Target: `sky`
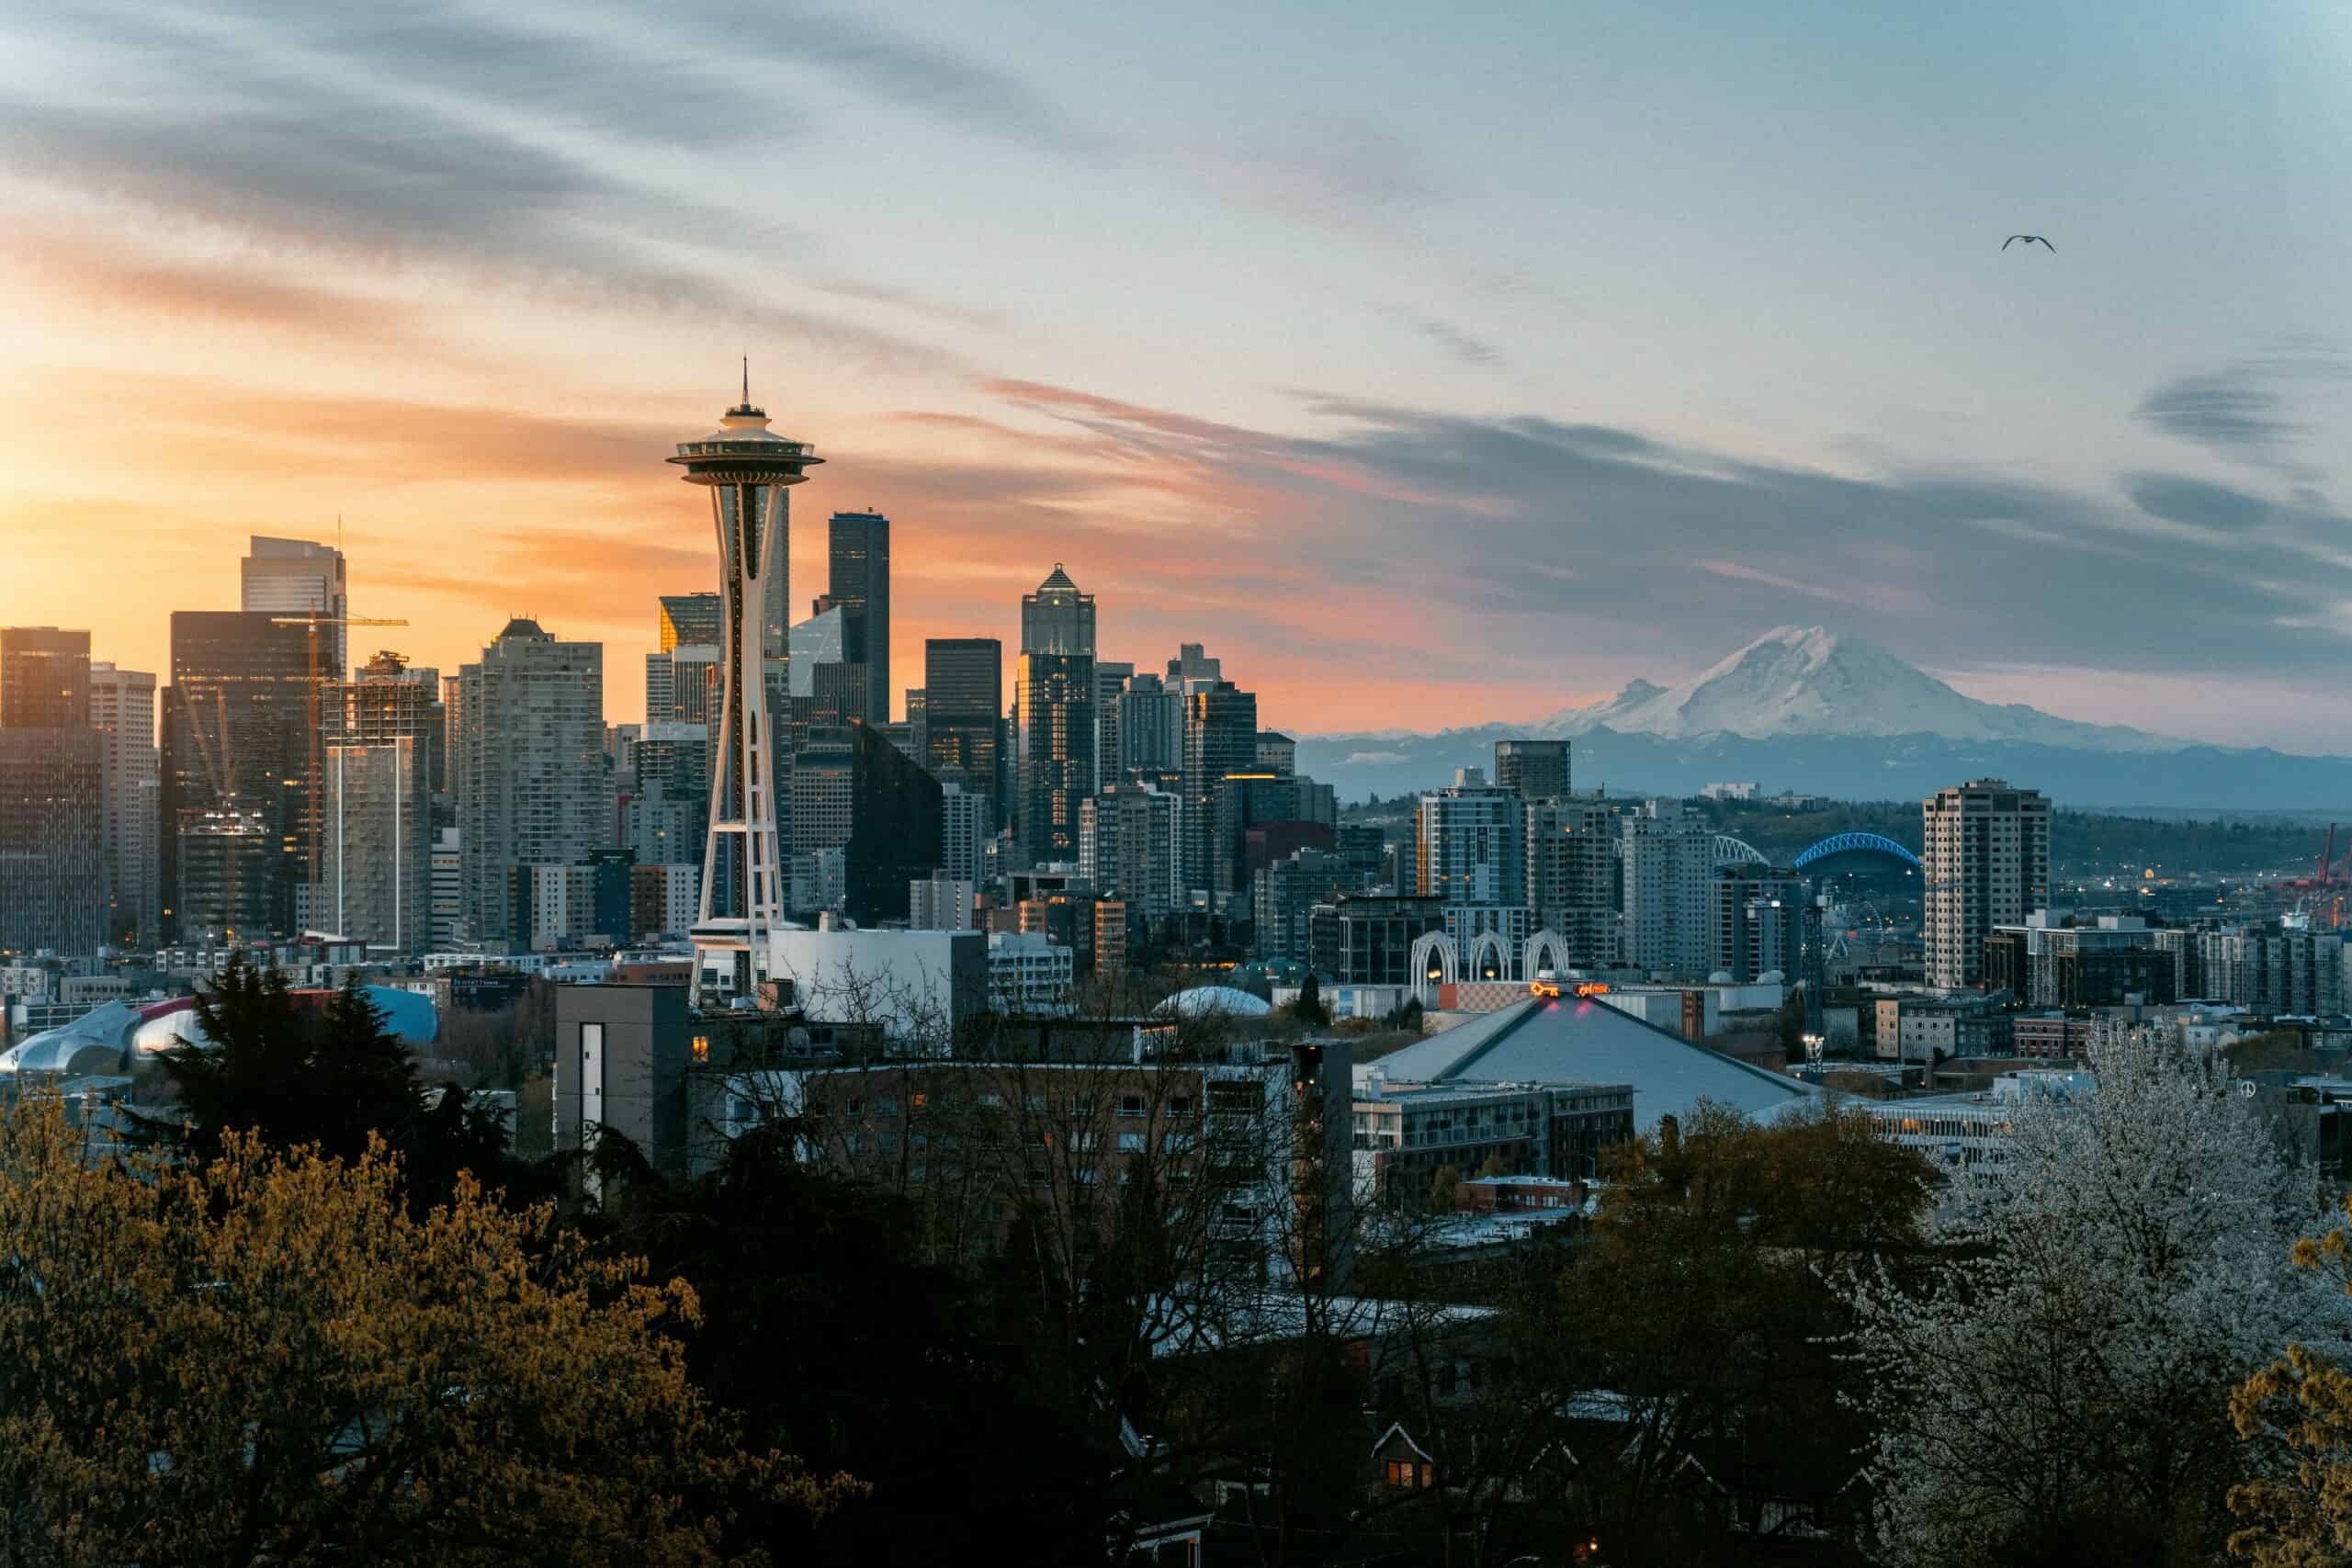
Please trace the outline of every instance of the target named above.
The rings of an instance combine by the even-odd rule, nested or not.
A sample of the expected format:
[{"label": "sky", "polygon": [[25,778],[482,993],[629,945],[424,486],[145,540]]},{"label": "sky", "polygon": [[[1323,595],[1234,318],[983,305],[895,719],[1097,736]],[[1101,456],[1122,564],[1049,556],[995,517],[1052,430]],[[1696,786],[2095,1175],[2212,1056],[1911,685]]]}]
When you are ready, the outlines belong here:
[{"label": "sky", "polygon": [[2352,753],[2352,14],[2335,5],[1476,5],[749,6],[702,12],[627,4],[34,6],[13,0],[0,23],[0,623],[89,626],[97,658],[167,671],[170,610],[233,607],[246,535],[343,538],[354,613],[410,621],[353,637],[453,671],[514,614],[605,645],[607,716],[639,717],[657,595],[716,584],[708,507],[662,459],[737,398],[740,355],[776,428],[828,458],[792,499],[795,614],[823,591],[824,515],[870,506],[894,519],[894,671],[916,684],[925,636],[1018,636],[1017,601],[1058,562],[1099,602],[1101,655],[1152,669],[1197,640],[1289,731],[1419,728],[1543,716],[1643,678],[1687,677],[1772,626],[1818,623],[1876,643],[1982,697],[2220,741]]}]

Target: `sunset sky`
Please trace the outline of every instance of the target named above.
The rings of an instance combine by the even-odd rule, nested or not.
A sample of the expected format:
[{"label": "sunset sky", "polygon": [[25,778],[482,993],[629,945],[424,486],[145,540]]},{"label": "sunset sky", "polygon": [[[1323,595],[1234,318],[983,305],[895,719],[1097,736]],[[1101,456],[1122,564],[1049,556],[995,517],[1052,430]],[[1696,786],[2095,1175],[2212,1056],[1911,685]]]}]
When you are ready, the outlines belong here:
[{"label": "sunset sky", "polygon": [[795,495],[795,614],[821,591],[825,513],[872,505],[894,519],[897,671],[916,682],[925,635],[1017,635],[1017,599],[1059,561],[1099,600],[1102,654],[1150,668],[1200,640],[1286,730],[1439,727],[1545,715],[1643,677],[1684,677],[1772,625],[1817,622],[1867,637],[1984,697],[2213,739],[2352,751],[2352,14],[2331,4],[1425,6],[663,6],[104,5],[0,11],[0,623],[90,626],[98,657],[164,670],[169,610],[232,607],[247,534],[344,538],[355,611],[413,623],[351,639],[454,671],[514,613],[605,645],[609,716],[637,718],[657,594],[715,585],[708,512],[662,458],[732,401],[745,353],[755,401],[829,459]]}]

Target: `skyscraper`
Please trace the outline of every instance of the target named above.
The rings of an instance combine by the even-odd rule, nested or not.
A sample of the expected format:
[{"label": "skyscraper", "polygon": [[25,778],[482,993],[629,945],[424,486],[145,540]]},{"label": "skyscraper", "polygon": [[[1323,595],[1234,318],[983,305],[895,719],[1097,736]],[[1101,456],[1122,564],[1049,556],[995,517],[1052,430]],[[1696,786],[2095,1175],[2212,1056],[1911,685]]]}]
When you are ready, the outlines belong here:
[{"label": "skyscraper", "polygon": [[1713,831],[1706,823],[1682,816],[1679,801],[1650,800],[1640,812],[1620,819],[1623,868],[1622,943],[1624,961],[1640,968],[1694,976],[1706,973],[1709,887],[1714,864]]},{"label": "skyscraper", "polygon": [[38,627],[0,627],[0,726],[17,729],[81,729],[91,726],[89,632],[41,626]]},{"label": "skyscraper", "polygon": [[28,952],[46,947],[70,955],[91,953],[108,936],[103,750],[100,733],[92,728],[87,632],[39,628],[0,628],[0,950]]},{"label": "skyscraper", "polygon": [[1016,828],[1023,858],[1029,864],[1077,860],[1078,806],[1094,789],[1095,605],[1093,595],[1081,593],[1058,562],[1045,581],[1022,601],[1022,646],[1017,668],[1015,706],[1020,739],[1021,775]]},{"label": "skyscraper", "polygon": [[993,637],[929,638],[925,646],[925,754],[930,771],[943,781],[953,782],[988,801],[993,825],[1002,822],[1005,808],[997,785],[1001,768],[1000,744],[1004,705],[1002,692],[1002,644]]},{"label": "skyscraper", "polygon": [[810,446],[771,433],[767,413],[749,403],[747,381],[744,400],[723,414],[718,430],[679,446],[670,461],[684,468],[684,479],[709,490],[718,548],[722,610],[719,709],[714,722],[714,778],[695,943],[696,995],[713,988],[748,997],[765,976],[770,932],[782,919],[784,893],[777,825],[778,795],[786,761],[775,739],[788,714],[788,629],[784,614],[788,581],[788,488],[804,481],[807,468],[820,462]]},{"label": "skyscraper", "polygon": [[136,940],[152,946],[160,941],[158,852],[161,808],[160,760],[156,743],[155,674],[119,669],[108,661],[91,662],[91,725],[99,732],[104,754],[104,842],[112,905],[107,934],[112,941]]},{"label": "skyscraper", "polygon": [[[332,619],[348,615],[345,558],[340,550],[316,542],[252,536],[248,556],[240,562],[242,611],[280,616],[311,615]],[[348,667],[346,627],[336,626],[322,629],[321,644],[324,677],[340,680]],[[331,660],[324,653],[331,647]]]},{"label": "skyscraper", "polygon": [[1147,921],[1175,913],[1181,903],[1179,804],[1176,796],[1137,784],[1113,784],[1081,804],[1080,871],[1100,895],[1121,897],[1130,913]]},{"label": "skyscraper", "polygon": [[952,881],[976,886],[983,880],[984,849],[995,829],[989,796],[955,783],[943,784],[941,868]]},{"label": "skyscraper", "polygon": [[1613,810],[1604,802],[1557,796],[1527,801],[1527,889],[1536,928],[1554,931],[1568,943],[1570,964],[1584,967],[1612,965],[1618,959],[1618,830]]},{"label": "skyscraper", "polygon": [[2015,788],[2002,779],[1980,779],[1946,788],[1923,802],[1925,901],[1925,979],[1929,986],[1949,988],[1973,987],[1983,979],[1984,941],[1996,926],[2022,924],[2028,912],[2048,905],[2050,871],[2050,802],[2036,790]]},{"label": "skyscraper", "polygon": [[436,682],[412,679],[403,660],[395,653],[379,652],[348,682],[331,685],[322,705],[324,813],[322,835],[322,882],[313,897],[312,924],[390,953],[413,953],[431,941],[432,780],[435,753],[444,741]]},{"label": "skyscraper", "polygon": [[1710,973],[1728,972],[1735,982],[1745,984],[1768,972],[1778,971],[1788,983],[1801,978],[1803,915],[1806,894],[1802,879],[1793,871],[1749,863],[1717,865],[1709,886],[1708,949],[1704,962]]},{"label": "skyscraper", "polygon": [[274,624],[271,613],[179,611],[171,615],[172,679],[162,694],[162,917],[165,938],[189,943],[232,943],[294,933],[297,887],[305,884],[312,829],[310,792],[311,670],[310,629],[299,624]]},{"label": "skyscraper", "polygon": [[1563,797],[1570,793],[1570,742],[1566,739],[1503,739],[1494,743],[1495,780],[1498,786],[1512,791],[1529,801]]},{"label": "skyscraper", "polygon": [[1416,816],[1417,893],[1449,905],[1520,907],[1527,905],[1524,805],[1516,793],[1487,784],[1480,769],[1459,769],[1455,785],[1420,795]]},{"label": "skyscraper", "polygon": [[889,720],[891,705],[890,522],[886,515],[870,512],[834,512],[829,522],[829,581],[826,601],[846,612],[854,628],[849,660],[864,665],[869,688],[861,708],[869,722],[878,727]]},{"label": "skyscraper", "polygon": [[1091,660],[1096,650],[1096,603],[1093,595],[1080,592],[1058,561],[1035,592],[1023,595],[1022,603],[1022,650],[1024,654],[1080,655]]},{"label": "skyscraper", "polygon": [[514,916],[517,867],[586,864],[593,852],[610,847],[616,829],[610,778],[605,770],[601,643],[560,642],[530,619],[511,620],[477,662],[460,667],[459,741],[452,771],[459,777],[468,925],[485,941],[514,940],[520,935]]},{"label": "skyscraper", "polygon": [[682,645],[718,645],[722,640],[723,602],[718,592],[707,591],[658,597],[658,650],[666,653]]},{"label": "skyscraper", "polygon": [[908,918],[910,881],[940,867],[943,846],[943,786],[869,726],[854,723],[813,730],[790,781],[796,859],[839,851],[843,861],[843,911],[862,924]]},{"label": "skyscraper", "polygon": [[1258,718],[1256,695],[1221,679],[1189,676],[1182,705],[1182,832],[1184,847],[1183,890],[1215,892],[1221,886],[1217,868],[1238,863],[1239,845],[1219,841],[1218,788],[1228,776],[1256,772]]},{"label": "skyscraper", "polygon": [[1094,717],[1095,728],[1093,749],[1096,767],[1094,784],[1095,790],[1125,778],[1122,761],[1125,748],[1120,728],[1124,717],[1124,697],[1128,681],[1135,675],[1133,662],[1097,660],[1095,666]]},{"label": "skyscraper", "polygon": [[1121,782],[1138,773],[1158,774],[1181,772],[1183,761],[1182,697],[1155,674],[1141,672],[1130,676],[1119,699],[1121,712],[1117,728],[1121,749],[1115,776]]}]

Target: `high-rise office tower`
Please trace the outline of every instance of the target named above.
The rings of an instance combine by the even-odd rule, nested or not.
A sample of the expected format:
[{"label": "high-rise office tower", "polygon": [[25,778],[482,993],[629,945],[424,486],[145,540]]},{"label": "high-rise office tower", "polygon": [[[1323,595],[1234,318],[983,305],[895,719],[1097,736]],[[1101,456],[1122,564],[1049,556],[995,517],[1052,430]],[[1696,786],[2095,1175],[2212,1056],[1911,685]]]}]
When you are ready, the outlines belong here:
[{"label": "high-rise office tower", "polygon": [[878,727],[890,719],[890,525],[888,517],[871,511],[834,513],[829,521],[829,581],[826,601],[846,612],[855,629],[849,660],[864,665],[869,687],[861,707],[868,721]]},{"label": "high-rise office tower", "polygon": [[1494,743],[1495,784],[1531,801],[1566,796],[1570,792],[1570,742],[1566,739],[1504,739]]},{"label": "high-rise office tower", "polygon": [[1182,697],[1155,674],[1144,672],[1131,675],[1120,697],[1118,778],[1122,783],[1138,773],[1158,774],[1181,772],[1183,758]]},{"label": "high-rise office tower", "polygon": [[1708,949],[1704,961],[1710,973],[1729,973],[1734,982],[1745,984],[1775,970],[1790,984],[1801,978],[1803,916],[1806,897],[1803,881],[1795,872],[1748,862],[1717,866],[1709,886]]},{"label": "high-rise office tower", "polygon": [[0,628],[0,948],[26,952],[47,948],[70,955],[89,953],[109,937],[104,799],[105,775],[103,738],[92,726],[87,632],[50,627]]},{"label": "high-rise office tower", "polygon": [[709,490],[718,548],[722,611],[719,707],[714,721],[714,780],[695,942],[696,996],[715,988],[749,997],[766,974],[770,933],[783,917],[784,888],[777,822],[779,795],[788,761],[776,742],[779,725],[788,721],[788,628],[784,613],[788,575],[788,492],[820,459],[808,445],[770,432],[767,413],[749,403],[747,381],[743,401],[723,414],[718,430],[680,446],[671,461],[684,468],[684,479]]},{"label": "high-rise office tower", "polygon": [[1094,788],[1095,604],[1057,562],[1046,579],[1022,601],[1022,644],[1016,676],[1015,716],[1019,737],[1021,773],[1015,829],[1023,856],[1029,864],[1076,861],[1078,806]]},{"label": "high-rise office tower", "polygon": [[1416,814],[1417,893],[1449,905],[1525,907],[1524,804],[1515,793],[1487,783],[1482,769],[1458,769],[1455,785],[1420,795]]},{"label": "high-rise office tower", "polygon": [[38,627],[0,627],[0,726],[21,730],[42,729],[76,730],[91,727],[89,632],[41,626]]},{"label": "high-rise office tower", "polygon": [[1096,603],[1094,595],[1081,592],[1058,561],[1035,592],[1023,596],[1021,613],[1023,653],[1084,656],[1091,660],[1096,652]]},{"label": "high-rise office tower", "polygon": [[396,653],[379,652],[348,682],[332,684],[322,704],[324,818],[322,832],[321,883],[313,894],[312,924],[385,953],[416,953],[432,941],[432,779],[436,770],[434,754],[444,742],[436,681],[417,680]]},{"label": "high-rise office tower", "polygon": [[460,667],[459,739],[451,771],[461,780],[460,843],[465,859],[466,914],[470,930],[486,941],[521,939],[515,914],[518,867],[587,864],[592,852],[610,847],[616,831],[611,779],[604,765],[602,643],[560,641],[531,620],[511,620],[477,662]]},{"label": "high-rise office tower", "polygon": [[298,888],[305,883],[313,829],[311,792],[312,664],[309,627],[274,623],[270,613],[180,611],[171,614],[171,682],[162,694],[162,921],[166,938],[188,944],[224,945],[294,933]]},{"label": "high-rise office tower", "polygon": [[155,674],[120,669],[108,661],[91,661],[91,723],[100,735],[104,757],[104,850],[112,900],[107,936],[118,942],[133,939],[151,947],[160,941],[158,851],[161,813],[160,755],[156,745]]},{"label": "high-rise office tower", "polygon": [[796,859],[838,851],[842,855],[842,908],[853,919],[868,924],[908,918],[910,883],[942,864],[944,787],[869,725],[851,724],[812,730],[791,778],[791,806]]},{"label": "high-rise office tower", "polygon": [[1217,868],[1237,863],[1240,846],[1219,841],[1217,789],[1228,776],[1255,772],[1259,728],[1256,695],[1227,681],[1199,676],[1188,678],[1190,687],[1183,700],[1182,832],[1185,848],[1182,887],[1187,891],[1215,892],[1220,885]]},{"label": "high-rise office tower", "polygon": [[909,754],[927,766],[930,758],[927,729],[927,694],[924,688],[910,687],[904,692],[904,719],[907,728],[907,748]]},{"label": "high-rise office tower", "polygon": [[1708,892],[1714,865],[1714,834],[1705,822],[1683,817],[1679,800],[1651,800],[1640,811],[1619,819],[1623,871],[1621,940],[1624,961],[1645,970],[1667,972],[1694,977],[1706,974]]},{"label": "high-rise office tower", "polygon": [[1005,810],[999,786],[1002,719],[1002,644],[993,637],[929,638],[925,646],[925,739],[928,766],[934,775],[988,799],[994,822],[1001,823]]},{"label": "high-rise office tower", "polygon": [[1182,906],[1182,891],[1180,871],[1179,801],[1175,796],[1138,784],[1114,784],[1081,804],[1080,872],[1101,896],[1120,897],[1132,915],[1149,921],[1173,913]]},{"label": "high-rise office tower", "polygon": [[941,866],[951,880],[978,886],[984,879],[985,848],[996,830],[989,797],[956,783],[943,784],[942,816],[943,842]]},{"label": "high-rise office tower", "polygon": [[1184,693],[1192,682],[1215,683],[1222,679],[1221,660],[1205,656],[1204,644],[1180,644],[1180,655],[1167,663],[1166,684],[1172,690]]},{"label": "high-rise office tower", "polygon": [[1095,664],[1094,726],[1095,790],[1123,779],[1122,758],[1125,748],[1119,729],[1124,716],[1123,700],[1127,683],[1135,672],[1132,662],[1097,660]]},{"label": "high-rise office tower", "polygon": [[722,640],[724,604],[721,595],[713,590],[683,594],[662,595],[658,598],[657,650],[666,653],[682,645],[718,645]]},{"label": "high-rise office tower", "polygon": [[[252,536],[248,555],[240,563],[242,611],[279,616],[312,615],[336,620],[348,614],[345,559],[340,550],[316,542]],[[321,629],[322,678],[340,680],[348,667],[346,628],[339,625]]]},{"label": "high-rise office tower", "polygon": [[2036,790],[2016,788],[2000,779],[1980,779],[1945,789],[1923,801],[1925,901],[1925,979],[1929,986],[1949,988],[1973,987],[1983,979],[1984,942],[1996,926],[2023,924],[2027,912],[2048,906],[2050,869],[2050,805]]},{"label": "high-rise office tower", "polygon": [[1613,811],[1603,802],[1555,796],[1526,801],[1527,888],[1536,927],[1553,931],[1568,943],[1570,964],[1582,967],[1606,966],[1618,962],[1619,832]]},{"label": "high-rise office tower", "polygon": [[1296,744],[1293,739],[1280,732],[1261,731],[1258,737],[1256,762],[1259,769],[1283,779],[1293,779],[1296,777],[1295,761]]}]

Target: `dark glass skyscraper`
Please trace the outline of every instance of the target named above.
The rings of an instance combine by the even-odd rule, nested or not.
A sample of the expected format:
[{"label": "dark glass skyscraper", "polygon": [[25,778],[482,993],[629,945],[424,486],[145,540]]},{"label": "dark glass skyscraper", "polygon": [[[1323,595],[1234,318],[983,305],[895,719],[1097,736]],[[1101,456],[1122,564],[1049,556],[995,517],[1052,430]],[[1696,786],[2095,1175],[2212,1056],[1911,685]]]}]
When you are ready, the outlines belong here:
[{"label": "dark glass skyscraper", "polygon": [[1003,711],[1001,641],[993,637],[929,638],[925,646],[925,763],[936,778],[959,784],[967,793],[987,797],[992,820],[1001,821],[1001,807],[997,782],[1001,765],[1000,744]]},{"label": "dark glass skyscraper", "polygon": [[1238,846],[1219,841],[1218,794],[1227,777],[1257,772],[1258,717],[1256,696],[1227,681],[1195,680],[1183,699],[1183,767],[1185,869],[1188,889],[1212,892],[1231,891],[1229,874],[1221,871],[1238,861]]},{"label": "dark glass skyscraper", "polygon": [[829,521],[829,581],[825,603],[845,611],[851,630],[844,654],[849,662],[864,665],[868,689],[862,709],[867,722],[878,727],[888,721],[891,709],[890,522],[887,516],[872,512],[836,512]]},{"label": "dark glass skyscraper", "polygon": [[0,951],[26,952],[47,947],[69,954],[92,953],[103,938],[109,898],[105,853],[105,799],[102,737],[92,725],[88,632],[38,628],[0,628]]},{"label": "dark glass skyscraper", "polygon": [[1020,730],[1019,846],[1027,864],[1078,861],[1080,804],[1095,790],[1095,600],[1080,591],[1057,561],[1047,578],[1022,602],[1023,641],[1017,673],[1016,716]]},{"label": "dark glass skyscraper", "polygon": [[171,615],[172,678],[163,695],[162,769],[164,919],[167,933],[179,942],[221,943],[292,933],[296,889],[305,878],[310,838],[310,654],[306,626],[278,624],[261,613],[183,611]]}]

